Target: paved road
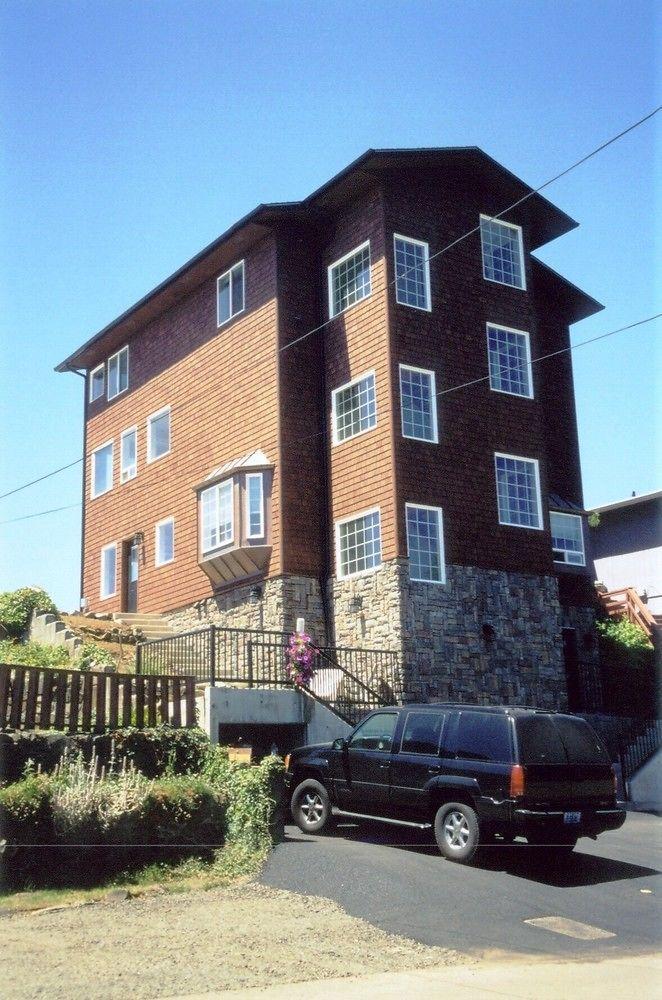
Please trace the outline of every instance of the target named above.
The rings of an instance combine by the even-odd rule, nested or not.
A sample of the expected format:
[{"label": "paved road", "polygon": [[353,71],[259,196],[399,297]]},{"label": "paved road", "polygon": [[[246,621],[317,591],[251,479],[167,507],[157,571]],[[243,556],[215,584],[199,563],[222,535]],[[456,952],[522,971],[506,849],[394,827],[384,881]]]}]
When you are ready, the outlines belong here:
[{"label": "paved road", "polygon": [[[510,852],[490,851],[487,859],[474,866],[460,866],[443,860],[427,834],[377,823],[361,823],[339,819],[333,833],[317,836],[304,835],[294,826],[286,827],[286,839],[273,853],[262,878],[266,885],[328,897],[340,903],[350,914],[364,918],[379,927],[426,943],[482,954],[496,950],[542,956],[587,957],[615,957],[623,953],[659,951],[662,920],[662,818],[632,812],[621,830],[602,835],[598,840],[580,839],[574,855],[559,868],[552,864],[532,865],[525,846]],[[588,941],[566,936],[524,921],[554,916],[587,924],[614,935]]]}]

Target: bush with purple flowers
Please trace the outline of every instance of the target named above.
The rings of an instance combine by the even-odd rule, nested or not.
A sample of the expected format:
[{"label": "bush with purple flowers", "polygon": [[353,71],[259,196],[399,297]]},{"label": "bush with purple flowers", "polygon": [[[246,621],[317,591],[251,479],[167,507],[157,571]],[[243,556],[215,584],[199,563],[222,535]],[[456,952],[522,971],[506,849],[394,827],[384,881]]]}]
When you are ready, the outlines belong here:
[{"label": "bush with purple flowers", "polygon": [[308,634],[295,632],[290,637],[286,654],[287,658],[286,669],[288,677],[295,685],[304,686],[309,686],[315,672],[313,664],[314,660],[314,652],[310,644],[312,640]]}]

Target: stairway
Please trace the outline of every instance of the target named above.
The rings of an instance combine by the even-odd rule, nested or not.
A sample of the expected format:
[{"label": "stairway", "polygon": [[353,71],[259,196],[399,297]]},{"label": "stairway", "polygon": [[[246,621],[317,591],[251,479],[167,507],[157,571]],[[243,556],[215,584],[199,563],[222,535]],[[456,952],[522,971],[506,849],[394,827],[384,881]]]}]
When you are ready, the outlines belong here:
[{"label": "stairway", "polygon": [[141,633],[146,640],[158,639],[172,637],[175,633],[169,623],[160,614],[122,613],[113,613],[113,620],[118,622],[127,628]]},{"label": "stairway", "polygon": [[50,645],[65,647],[71,657],[76,657],[83,644],[83,640],[76,636],[57,615],[42,611],[34,610],[30,624],[29,635],[31,640]]},{"label": "stairway", "polygon": [[641,599],[634,588],[625,588],[616,591],[606,592],[598,590],[598,597],[604,610],[612,618],[623,618],[638,626],[651,642],[655,642],[659,634],[659,625],[655,617]]}]

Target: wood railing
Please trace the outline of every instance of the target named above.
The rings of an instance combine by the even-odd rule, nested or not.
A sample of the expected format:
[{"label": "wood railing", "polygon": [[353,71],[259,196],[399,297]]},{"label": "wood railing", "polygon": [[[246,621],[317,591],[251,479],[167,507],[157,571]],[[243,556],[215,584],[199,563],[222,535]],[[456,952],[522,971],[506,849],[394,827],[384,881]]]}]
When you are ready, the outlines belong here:
[{"label": "wood railing", "polygon": [[191,676],[147,676],[0,664],[0,730],[9,728],[14,730],[53,729],[71,732],[101,732],[127,726],[143,728],[165,722],[177,727],[191,727],[195,725],[195,678]]},{"label": "wood railing", "polygon": [[609,592],[599,592],[598,595],[604,609],[610,617],[623,617],[640,628],[652,642],[655,635],[657,623],[655,618],[634,588],[622,588],[622,589]]}]

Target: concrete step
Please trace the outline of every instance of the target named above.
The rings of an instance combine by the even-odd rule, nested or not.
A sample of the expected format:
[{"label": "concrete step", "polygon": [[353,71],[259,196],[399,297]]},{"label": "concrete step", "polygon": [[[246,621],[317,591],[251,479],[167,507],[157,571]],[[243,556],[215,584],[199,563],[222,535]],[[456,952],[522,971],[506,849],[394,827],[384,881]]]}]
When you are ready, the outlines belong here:
[{"label": "concrete step", "polygon": [[163,617],[159,614],[155,613],[130,613],[113,613],[113,620],[132,624],[136,622],[147,623],[151,622],[156,623],[163,623],[164,621]]}]

